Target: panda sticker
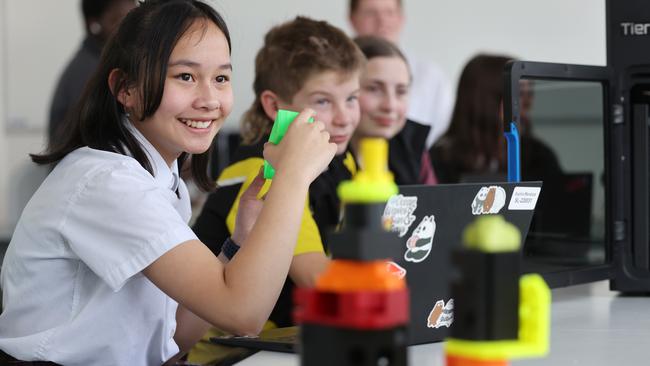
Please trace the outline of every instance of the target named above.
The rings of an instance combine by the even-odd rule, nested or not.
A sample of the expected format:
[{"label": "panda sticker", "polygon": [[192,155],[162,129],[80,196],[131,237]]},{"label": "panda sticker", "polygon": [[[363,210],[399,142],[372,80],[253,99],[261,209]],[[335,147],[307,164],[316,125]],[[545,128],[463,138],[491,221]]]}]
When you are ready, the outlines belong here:
[{"label": "panda sticker", "polygon": [[407,261],[417,263],[421,262],[428,257],[432,248],[432,244],[436,229],[436,224],[434,215],[425,216],[415,229],[409,238],[406,243],[407,250],[403,258]]},{"label": "panda sticker", "polygon": [[496,186],[490,186],[488,187],[482,187],[475,197],[471,205],[472,213],[473,215],[492,214],[497,214],[504,207],[506,199],[506,192],[502,187]]}]

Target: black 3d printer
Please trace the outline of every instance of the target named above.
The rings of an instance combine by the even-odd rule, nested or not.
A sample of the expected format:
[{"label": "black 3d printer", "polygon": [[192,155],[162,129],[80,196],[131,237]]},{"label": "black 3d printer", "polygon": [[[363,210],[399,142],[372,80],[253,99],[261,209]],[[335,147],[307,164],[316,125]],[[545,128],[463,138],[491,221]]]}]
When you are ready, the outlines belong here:
[{"label": "black 3d printer", "polygon": [[521,151],[521,158],[509,155],[509,179],[517,181],[519,165],[524,176],[526,167],[526,135],[557,156],[564,172],[559,176],[539,177],[545,182],[523,253],[523,262],[525,271],[542,273],[549,284],[553,287],[610,279],[610,289],[626,292],[650,292],[650,2],[646,0],[607,0],[607,63],[605,67],[519,61],[512,62],[506,67],[504,111],[509,154]]}]

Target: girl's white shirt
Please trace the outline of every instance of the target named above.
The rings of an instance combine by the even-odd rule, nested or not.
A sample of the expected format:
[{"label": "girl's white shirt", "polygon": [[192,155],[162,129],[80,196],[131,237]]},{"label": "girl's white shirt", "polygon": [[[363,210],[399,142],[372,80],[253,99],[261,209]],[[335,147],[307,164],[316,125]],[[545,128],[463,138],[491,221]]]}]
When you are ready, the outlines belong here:
[{"label": "girl's white shirt", "polygon": [[170,169],[155,148],[126,120],[127,125],[148,154],[155,173],[154,177],[131,157],[84,147],[71,152],[57,165],[28,203],[18,223],[3,262],[0,278],[3,291],[3,312],[0,316],[0,348],[14,357],[24,360],[46,360],[65,365],[159,365],[180,351],[173,339],[176,327],[175,314],[178,304],[160,290],[141,273],[149,264],[180,243],[197,238],[188,225],[191,213],[188,190],[179,177],[176,161]]}]

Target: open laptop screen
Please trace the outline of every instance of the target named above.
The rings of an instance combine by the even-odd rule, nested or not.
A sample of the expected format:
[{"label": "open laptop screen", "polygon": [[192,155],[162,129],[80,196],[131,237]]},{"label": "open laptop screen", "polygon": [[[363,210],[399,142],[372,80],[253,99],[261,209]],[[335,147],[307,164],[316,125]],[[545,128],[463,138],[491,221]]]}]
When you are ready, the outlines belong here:
[{"label": "open laptop screen", "polygon": [[527,270],[541,273],[601,264],[606,262],[605,237],[605,173],[603,84],[595,81],[528,79],[523,77],[519,82],[519,102],[522,164],[521,168],[522,180],[543,180],[544,188],[536,209],[524,250]]}]

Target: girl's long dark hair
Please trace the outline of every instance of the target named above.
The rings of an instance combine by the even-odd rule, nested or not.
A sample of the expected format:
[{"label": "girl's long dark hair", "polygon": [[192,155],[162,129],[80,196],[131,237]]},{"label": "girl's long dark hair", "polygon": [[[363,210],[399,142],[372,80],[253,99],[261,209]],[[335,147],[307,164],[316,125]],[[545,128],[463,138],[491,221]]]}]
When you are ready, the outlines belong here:
[{"label": "girl's long dark hair", "polygon": [[456,102],[449,129],[435,145],[441,149],[441,159],[459,162],[462,171],[474,172],[479,171],[486,171],[491,162],[495,161],[499,163],[498,170],[505,171],[505,148],[501,142],[503,138],[503,127],[500,111],[504,93],[502,77],[506,63],[513,58],[507,56],[480,54],[471,59],[464,68],[461,74],[457,91]]},{"label": "girl's long dark hair", "polygon": [[[130,117],[143,120],[153,115],[161,103],[169,58],[176,44],[196,19],[202,19],[213,22],[225,35],[230,49],[231,43],[228,29],[222,17],[207,4],[194,0],[147,0],[129,13],[104,48],[99,65],[86,87],[78,104],[61,126],[60,139],[50,142],[45,154],[30,154],[32,160],[39,164],[57,163],[75,149],[86,146],[95,149],[124,154],[129,154],[153,175],[152,166],[144,150],[122,121],[125,111],[109,87],[107,78],[113,69],[121,70],[119,79],[113,87],[116,92],[127,87],[135,87],[139,90],[141,115]],[[192,155],[191,166],[192,177],[200,188],[207,191],[214,188],[214,182],[208,177],[207,168],[210,152]],[[184,152],[177,160],[180,167],[189,156]]]}]

